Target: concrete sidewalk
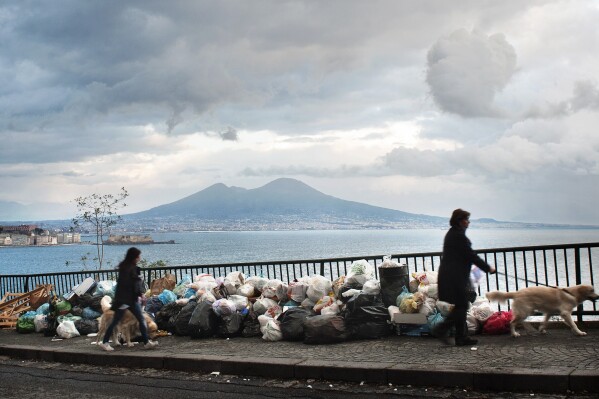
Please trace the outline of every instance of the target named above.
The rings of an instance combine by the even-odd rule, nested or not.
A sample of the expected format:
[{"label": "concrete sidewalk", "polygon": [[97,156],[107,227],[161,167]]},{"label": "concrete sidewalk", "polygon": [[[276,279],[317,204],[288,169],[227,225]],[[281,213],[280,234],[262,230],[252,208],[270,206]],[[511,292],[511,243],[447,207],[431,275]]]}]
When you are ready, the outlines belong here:
[{"label": "concrete sidewalk", "polygon": [[259,338],[203,339],[194,341],[188,337],[171,336],[159,338],[159,348],[145,351],[139,344],[132,348],[118,346],[114,352],[105,352],[93,344],[95,338],[82,337],[55,341],[40,334],[19,334],[12,330],[0,330],[0,355],[25,359],[67,363],[80,363],[103,366],[164,369],[208,373],[217,371],[224,374],[286,379],[319,379],[401,385],[424,386],[460,387],[481,390],[544,392],[565,392],[570,391],[599,393],[599,331],[595,324],[579,325],[589,335],[577,338],[569,330],[552,326],[546,335],[524,335],[516,340],[508,335],[494,336],[475,336],[480,340],[476,347],[447,346],[432,337],[391,336],[380,340],[353,341],[330,345],[307,345],[300,342],[267,342]]}]

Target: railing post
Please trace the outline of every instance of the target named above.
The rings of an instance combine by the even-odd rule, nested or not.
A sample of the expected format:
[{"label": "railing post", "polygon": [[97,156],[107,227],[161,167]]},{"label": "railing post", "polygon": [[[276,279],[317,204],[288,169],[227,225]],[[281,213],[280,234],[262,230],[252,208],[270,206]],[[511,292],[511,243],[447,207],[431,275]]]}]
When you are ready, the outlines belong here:
[{"label": "railing post", "polygon": [[322,276],[324,276],[324,262],[320,262],[320,273],[318,273]]},{"label": "railing post", "polygon": [[[581,269],[580,248],[581,247],[577,246],[574,248],[575,254],[575,273],[576,285],[582,284]],[[583,305],[579,304],[577,308],[577,318],[578,322],[582,322],[583,318]]]},{"label": "railing post", "polygon": [[25,293],[30,291],[29,288],[29,276],[27,276],[25,280],[25,283],[23,288],[23,292]]}]

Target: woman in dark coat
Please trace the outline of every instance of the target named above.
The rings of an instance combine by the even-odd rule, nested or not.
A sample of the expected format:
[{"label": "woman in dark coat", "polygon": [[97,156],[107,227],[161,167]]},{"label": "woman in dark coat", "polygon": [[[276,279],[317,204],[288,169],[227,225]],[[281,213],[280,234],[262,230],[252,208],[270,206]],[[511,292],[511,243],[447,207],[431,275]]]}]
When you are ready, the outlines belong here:
[{"label": "woman in dark coat", "polygon": [[495,268],[489,265],[472,250],[471,243],[465,234],[469,224],[470,213],[461,209],[455,209],[452,214],[450,221],[451,227],[444,238],[443,253],[438,274],[438,286],[439,300],[453,304],[454,308],[444,321],[435,327],[432,333],[448,344],[447,336],[450,328],[455,325],[455,344],[459,346],[476,344],[477,340],[468,337],[466,323],[466,316],[469,300],[469,294],[472,290],[470,279],[470,274],[472,263],[484,271],[491,274],[495,273]]},{"label": "woman in dark coat", "polygon": [[127,310],[131,311],[135,316],[138,321],[141,335],[146,348],[150,348],[156,346],[157,342],[149,340],[147,333],[147,325],[143,315],[140,301],[140,297],[143,293],[143,286],[140,274],[140,269],[137,265],[140,259],[141,251],[135,247],[131,247],[127,252],[125,257],[118,267],[119,273],[117,281],[115,296],[111,309],[116,312],[111,323],[104,334],[103,341],[99,346],[106,351],[111,351],[115,349],[108,343],[113,331],[118,324]]}]

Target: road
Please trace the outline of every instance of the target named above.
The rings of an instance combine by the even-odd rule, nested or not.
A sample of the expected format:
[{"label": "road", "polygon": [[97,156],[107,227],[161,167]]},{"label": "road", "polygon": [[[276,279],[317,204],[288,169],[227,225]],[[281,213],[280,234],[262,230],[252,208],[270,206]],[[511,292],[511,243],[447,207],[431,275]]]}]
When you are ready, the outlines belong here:
[{"label": "road", "polygon": [[310,380],[282,380],[213,374],[176,372],[163,370],[96,367],[94,366],[17,360],[0,357],[0,397],[5,398],[34,399],[100,399],[133,398],[147,399],[234,398],[244,399],[265,398],[324,398],[328,399],[341,398],[347,399],[360,398],[452,398],[461,399],[484,398],[517,398],[564,399],[568,398],[587,399],[596,398],[589,395],[480,392],[457,389],[412,387],[355,383],[345,383]]}]

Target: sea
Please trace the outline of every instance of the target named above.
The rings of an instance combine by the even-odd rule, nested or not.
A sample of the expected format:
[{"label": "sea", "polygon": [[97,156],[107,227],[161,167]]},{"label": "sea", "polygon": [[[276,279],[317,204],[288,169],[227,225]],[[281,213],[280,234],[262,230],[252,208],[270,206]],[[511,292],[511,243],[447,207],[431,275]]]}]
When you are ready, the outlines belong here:
[{"label": "sea", "polygon": [[[441,251],[445,229],[400,229],[396,230],[330,230],[282,231],[237,231],[215,232],[211,231],[151,233],[155,242],[174,240],[174,244],[153,244],[139,245],[143,259],[150,263],[162,261],[170,266],[220,264],[242,262],[257,262],[300,260],[345,257],[376,256]],[[81,236],[88,243],[40,247],[22,246],[0,247],[0,275],[15,275],[90,270],[97,270],[97,247],[89,242],[95,241],[95,236]],[[599,229],[533,228],[520,229],[510,228],[470,228],[467,233],[475,249],[579,243],[599,243]],[[112,245],[104,247],[104,269],[116,268],[129,246]]]}]

